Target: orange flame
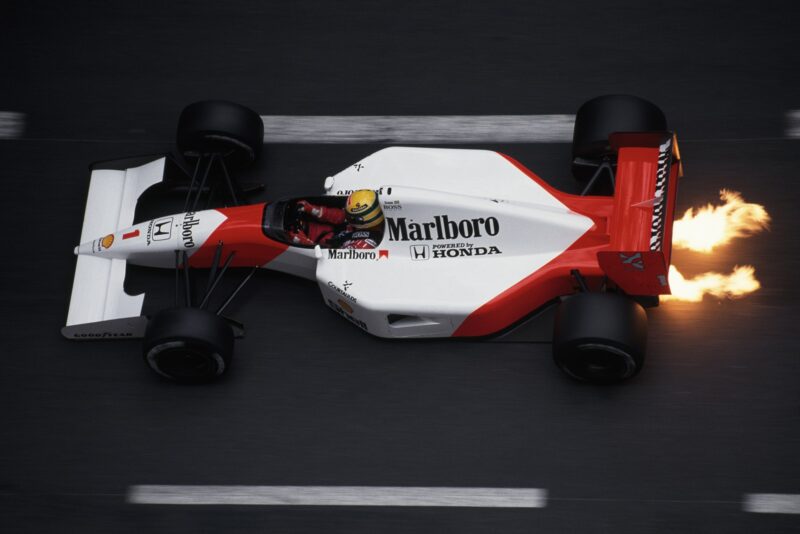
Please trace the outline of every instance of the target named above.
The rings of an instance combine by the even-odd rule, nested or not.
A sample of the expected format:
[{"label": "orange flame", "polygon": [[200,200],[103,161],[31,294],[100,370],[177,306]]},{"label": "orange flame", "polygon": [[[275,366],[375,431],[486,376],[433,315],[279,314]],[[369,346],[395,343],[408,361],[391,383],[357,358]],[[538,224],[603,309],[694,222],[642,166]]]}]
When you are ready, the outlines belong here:
[{"label": "orange flame", "polygon": [[724,204],[717,206],[709,204],[696,210],[690,207],[681,219],[673,221],[673,247],[701,252],[711,252],[715,247],[726,244],[736,237],[746,237],[769,227],[770,216],[762,205],[745,202],[740,193],[723,189],[720,193],[720,197]]},{"label": "orange flame", "polygon": [[728,275],[715,272],[707,272],[687,280],[674,266],[670,266],[669,277],[669,283],[672,295],[661,295],[662,300],[678,300],[692,302],[700,302],[706,294],[719,298],[738,298],[755,291],[761,287],[760,283],[755,277],[755,268],[749,265],[735,266],[733,271]]},{"label": "orange flame", "polygon": [[[716,247],[723,245],[738,237],[748,237],[769,227],[770,216],[762,205],[745,202],[740,193],[722,189],[719,195],[724,204],[717,206],[709,204],[698,209],[691,208],[687,210],[682,218],[673,222],[673,247],[708,253]],[[719,298],[738,298],[757,290],[762,286],[755,276],[755,268],[749,265],[736,266],[729,275],[709,271],[687,280],[673,264],[669,272],[669,283],[672,295],[662,295],[663,300],[678,300],[692,302],[700,302],[706,294]]]}]

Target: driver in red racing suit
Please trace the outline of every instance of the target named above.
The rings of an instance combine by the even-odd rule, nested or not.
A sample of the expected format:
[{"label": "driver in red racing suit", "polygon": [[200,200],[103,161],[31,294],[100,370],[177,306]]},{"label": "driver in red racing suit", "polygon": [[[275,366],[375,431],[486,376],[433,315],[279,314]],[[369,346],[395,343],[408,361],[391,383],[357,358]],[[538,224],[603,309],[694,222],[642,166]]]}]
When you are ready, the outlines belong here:
[{"label": "driver in red racing suit", "polygon": [[298,228],[288,233],[292,244],[311,246],[318,244],[326,248],[371,249],[376,247],[381,237],[381,228],[384,218],[377,194],[371,190],[356,190],[349,195],[344,209],[328,206],[318,206],[304,200],[297,202],[297,211],[307,219],[307,229]]}]

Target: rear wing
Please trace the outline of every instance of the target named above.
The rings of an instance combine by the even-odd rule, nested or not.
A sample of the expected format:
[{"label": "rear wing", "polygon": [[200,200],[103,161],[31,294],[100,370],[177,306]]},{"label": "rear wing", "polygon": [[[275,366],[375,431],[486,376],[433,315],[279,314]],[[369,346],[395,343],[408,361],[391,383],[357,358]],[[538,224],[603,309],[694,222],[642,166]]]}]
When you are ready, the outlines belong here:
[{"label": "rear wing", "polygon": [[[126,268],[126,260],[105,258],[89,255],[78,255],[66,326],[62,328],[62,334],[69,339],[105,339],[143,336],[147,319],[140,316],[145,294],[133,296],[126,294],[123,288]],[[138,198],[149,187],[163,180],[166,158],[162,157],[137,167],[122,169],[96,168],[92,170],[80,241],[84,243],[132,225]]]},{"label": "rear wing", "polygon": [[670,293],[668,274],[671,258],[672,230],[678,182],[683,173],[676,135],[670,132],[656,133],[613,133],[609,139],[611,147],[618,152],[613,209],[608,226],[610,241],[609,249],[598,253],[599,264],[608,277],[625,292],[632,295],[657,295]]}]

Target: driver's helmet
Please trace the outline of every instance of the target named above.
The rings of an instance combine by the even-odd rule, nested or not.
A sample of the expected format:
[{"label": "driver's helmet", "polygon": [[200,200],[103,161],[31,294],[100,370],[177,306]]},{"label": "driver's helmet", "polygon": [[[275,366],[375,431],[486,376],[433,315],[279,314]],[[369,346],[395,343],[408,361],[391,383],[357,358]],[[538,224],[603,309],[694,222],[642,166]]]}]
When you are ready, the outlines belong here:
[{"label": "driver's helmet", "polygon": [[381,209],[378,196],[373,190],[365,189],[354,191],[348,196],[345,207],[345,214],[348,223],[358,229],[369,229],[374,228],[381,224],[384,220],[384,216]]}]

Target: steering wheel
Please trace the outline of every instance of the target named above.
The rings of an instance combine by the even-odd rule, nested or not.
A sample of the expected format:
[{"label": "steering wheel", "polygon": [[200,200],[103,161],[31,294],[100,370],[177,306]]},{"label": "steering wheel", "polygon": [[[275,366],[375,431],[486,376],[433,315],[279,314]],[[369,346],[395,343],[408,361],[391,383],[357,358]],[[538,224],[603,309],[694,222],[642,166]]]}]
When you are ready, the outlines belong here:
[{"label": "steering wheel", "polygon": [[307,234],[308,228],[308,224],[307,220],[303,216],[303,215],[298,209],[298,204],[299,203],[295,202],[291,205],[291,209],[289,210],[290,216],[290,220],[286,227],[290,230],[294,232],[301,231]]}]

